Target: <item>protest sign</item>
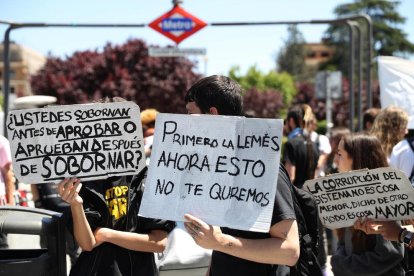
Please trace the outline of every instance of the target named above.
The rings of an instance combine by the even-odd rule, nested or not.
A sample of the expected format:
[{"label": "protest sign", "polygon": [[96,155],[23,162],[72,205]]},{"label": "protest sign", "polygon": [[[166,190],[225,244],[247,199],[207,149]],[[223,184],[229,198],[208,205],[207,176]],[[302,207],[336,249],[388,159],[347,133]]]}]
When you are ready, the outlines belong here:
[{"label": "protest sign", "polygon": [[34,184],[52,182],[71,176],[75,176],[83,180],[100,179],[115,175],[126,175],[138,173],[145,165],[145,158],[143,152],[143,141],[139,107],[134,102],[117,102],[113,103],[101,103],[77,105],[58,106],[36,109],[18,110],[10,112],[7,122],[8,135],[11,146],[13,165],[16,177],[22,182]]},{"label": "protest sign", "polygon": [[156,123],[153,150],[144,194],[140,209],[140,216],[178,221],[184,221],[184,213],[189,213],[213,225],[231,227],[237,229],[265,232],[269,230],[271,221],[278,177],[283,120],[265,119],[251,119],[242,117],[202,115],[187,115],[159,114]]},{"label": "protest sign", "polygon": [[390,105],[398,106],[405,110],[409,116],[408,129],[414,129],[414,61],[395,57],[381,56],[378,59],[378,73],[380,85],[380,92],[381,106],[384,108]]},{"label": "protest sign", "polygon": [[410,219],[414,218],[414,190],[404,173],[394,168],[387,167],[370,170],[361,170],[335,174],[325,177],[306,181],[304,185],[304,189],[312,193],[315,197],[318,207],[320,219],[323,225],[331,229],[346,227],[352,226],[358,217],[367,217],[379,220],[397,220]]}]

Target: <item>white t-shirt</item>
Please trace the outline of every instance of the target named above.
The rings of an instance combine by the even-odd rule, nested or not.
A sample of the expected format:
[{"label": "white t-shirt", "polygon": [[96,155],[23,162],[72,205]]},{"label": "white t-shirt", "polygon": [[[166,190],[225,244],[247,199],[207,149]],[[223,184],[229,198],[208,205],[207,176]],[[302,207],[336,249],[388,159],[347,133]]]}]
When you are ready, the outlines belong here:
[{"label": "white t-shirt", "polygon": [[410,177],[412,170],[414,166],[414,153],[411,148],[407,140],[405,139],[404,139],[394,146],[390,157],[390,166],[391,166],[400,170],[405,173],[406,177]]},{"label": "white t-shirt", "polygon": [[321,154],[330,154],[332,150],[328,137],[324,135],[316,133],[314,130],[313,132],[311,132],[310,138],[312,142],[318,145],[318,149]]}]

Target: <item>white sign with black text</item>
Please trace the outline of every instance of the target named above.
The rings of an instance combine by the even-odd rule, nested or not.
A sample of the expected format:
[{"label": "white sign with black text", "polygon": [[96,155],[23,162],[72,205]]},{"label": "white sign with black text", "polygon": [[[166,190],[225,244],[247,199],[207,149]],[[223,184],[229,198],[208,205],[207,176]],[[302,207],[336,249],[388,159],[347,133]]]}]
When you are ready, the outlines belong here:
[{"label": "white sign with black text", "polygon": [[139,108],[134,102],[115,102],[60,106],[54,106],[37,109],[17,110],[9,113],[7,123],[8,135],[11,146],[13,165],[16,177],[22,182],[34,184],[52,182],[71,176],[75,176],[83,180],[101,179],[116,175],[125,175],[136,174],[145,167],[145,158],[143,152],[143,139]]},{"label": "white sign with black text", "polygon": [[404,173],[394,168],[387,167],[370,170],[361,170],[335,174],[325,177],[306,181],[304,185],[304,189],[312,193],[316,200],[318,207],[320,219],[323,225],[331,229],[346,227],[352,226],[358,217],[367,217],[379,220],[401,220],[414,218],[414,190]]},{"label": "white sign with black text", "polygon": [[257,119],[228,116],[159,114],[156,123],[154,142],[150,165],[143,198],[140,209],[140,216],[178,221],[183,221],[185,212],[191,214],[212,225],[223,226],[244,230],[264,232],[269,231],[275,197],[279,167],[283,120],[267,119]]}]

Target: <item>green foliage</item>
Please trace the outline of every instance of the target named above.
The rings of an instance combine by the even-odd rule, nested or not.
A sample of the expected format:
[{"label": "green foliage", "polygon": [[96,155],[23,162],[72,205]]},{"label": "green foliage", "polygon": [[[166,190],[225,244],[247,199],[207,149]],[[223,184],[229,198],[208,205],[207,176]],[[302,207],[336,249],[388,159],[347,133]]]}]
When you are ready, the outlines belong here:
[{"label": "green foliage", "polygon": [[252,88],[255,88],[261,91],[265,89],[264,82],[264,74],[259,70],[258,70],[256,65],[249,68],[245,76],[240,75],[240,68],[239,66],[235,66],[230,69],[229,73],[229,77],[235,80],[241,85],[244,90],[248,90]]},{"label": "green foliage", "polygon": [[[399,14],[397,9],[401,1],[367,0],[356,0],[351,3],[343,4],[336,7],[334,11],[337,17],[344,17],[356,15],[362,13],[368,14],[371,18],[373,22],[374,56],[382,55],[393,56],[402,56],[414,53],[414,44],[407,40],[407,34],[402,31],[399,26],[405,23],[406,19]],[[348,70],[347,65],[349,64],[348,59],[348,32],[344,26],[338,25],[329,27],[325,34],[324,40],[329,44],[336,46],[336,53],[332,60],[323,65],[321,69],[334,65],[337,70],[341,70],[346,76]],[[362,20],[358,22],[362,30],[364,41],[366,36],[366,22]]]},{"label": "green foliage", "polygon": [[3,95],[0,95],[0,111],[3,109],[4,97]]},{"label": "green foliage", "polygon": [[306,70],[305,60],[306,54],[305,42],[304,38],[302,34],[297,27],[297,25],[288,25],[288,37],[283,48],[280,51],[278,55],[276,60],[277,66],[279,72],[286,72],[296,77],[296,79],[301,80],[305,78]]},{"label": "green foliage", "polygon": [[327,133],[327,124],[326,120],[319,120],[317,123],[317,127],[316,132],[320,134],[324,134]]},{"label": "green foliage", "polygon": [[92,51],[77,52],[65,59],[49,57],[44,68],[31,78],[31,84],[35,94],[57,96],[59,104],[68,104],[85,103],[105,97],[122,97],[128,100],[136,102],[142,110],[148,108],[155,108],[162,112],[179,113],[185,112],[184,95],[187,90],[200,76],[193,72],[195,64],[185,58],[169,58],[149,57],[148,52],[148,46],[141,40],[135,39],[118,46],[107,44],[102,52]]},{"label": "green foliage", "polygon": [[286,108],[289,106],[296,94],[296,89],[293,77],[289,74],[285,72],[281,73],[277,73],[276,71],[270,71],[267,73],[263,73],[254,66],[250,67],[245,75],[240,75],[240,68],[236,66],[231,68],[229,72],[229,77],[237,81],[245,91],[243,96],[245,112],[256,117],[263,118],[272,118],[279,117],[284,114]]},{"label": "green foliage", "polygon": [[245,76],[240,74],[240,67],[232,67],[229,72],[229,77],[237,81],[241,85],[244,90],[256,89],[261,92],[265,91],[274,90],[275,93],[280,93],[282,96],[284,105],[289,106],[293,99],[296,94],[296,88],[295,83],[293,77],[289,74],[285,72],[281,73],[277,73],[276,71],[269,71],[268,73],[264,73],[258,70],[256,66],[251,66],[248,70]]}]

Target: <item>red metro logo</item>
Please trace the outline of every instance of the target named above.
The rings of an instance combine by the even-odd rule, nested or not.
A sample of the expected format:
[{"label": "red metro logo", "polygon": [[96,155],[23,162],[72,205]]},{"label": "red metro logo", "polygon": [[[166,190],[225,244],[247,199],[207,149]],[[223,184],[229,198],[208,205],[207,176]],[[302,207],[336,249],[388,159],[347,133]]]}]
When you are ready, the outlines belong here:
[{"label": "red metro logo", "polygon": [[157,31],[171,39],[178,44],[185,39],[206,26],[207,24],[201,20],[187,12],[179,6],[175,6],[173,9],[158,18],[149,24],[149,27]]}]

